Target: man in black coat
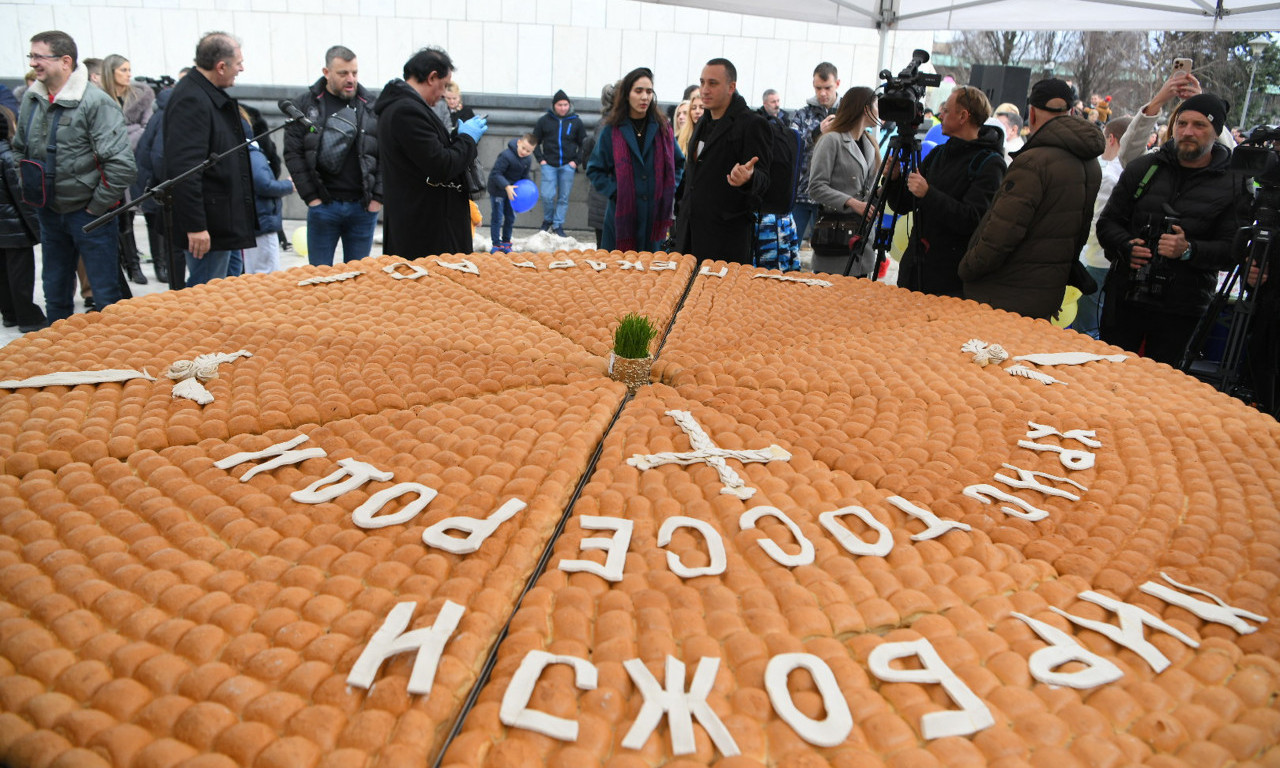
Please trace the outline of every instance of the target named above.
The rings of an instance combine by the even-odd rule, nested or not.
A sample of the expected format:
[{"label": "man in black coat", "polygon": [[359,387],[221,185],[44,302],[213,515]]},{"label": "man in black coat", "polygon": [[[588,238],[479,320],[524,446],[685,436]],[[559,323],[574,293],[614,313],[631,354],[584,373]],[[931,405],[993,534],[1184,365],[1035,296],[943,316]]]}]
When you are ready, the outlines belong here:
[{"label": "man in black coat", "polygon": [[[233,253],[256,246],[254,192],[249,156],[247,147],[222,159],[199,175],[191,177],[173,188],[174,228],[180,243],[185,234],[186,286],[192,286],[227,276]],[[170,179],[205,161],[212,154],[225,152],[243,143],[246,138],[238,103],[225,92],[244,68],[239,41],[225,32],[211,32],[202,37],[196,48],[195,66],[175,87],[166,110],[163,128],[165,172]]]},{"label": "man in black coat", "polygon": [[296,121],[285,129],[284,158],[298,193],[307,205],[307,258],[312,265],[332,265],[339,240],[342,244],[344,261],[355,261],[369,256],[382,203],[381,177],[378,166],[377,128],[369,93],[358,81],[358,64],[355,52],[337,44],[326,51],[322,77],[293,101],[319,130],[313,131]]},{"label": "man in black coat", "polygon": [[754,214],[769,183],[768,167],[772,159],[770,129],[765,119],[750,109],[745,100],[736,90],[736,67],[726,59],[718,58],[710,60],[703,68],[700,81],[705,113],[693,130],[679,196],[680,204],[675,226],[676,251],[697,256],[700,261],[720,260],[744,264],[753,264]]},{"label": "man in black coat", "polygon": [[1156,152],[1139,157],[1125,167],[1097,223],[1098,240],[1112,264],[1107,278],[1100,334],[1102,340],[1174,366],[1179,364],[1199,318],[1208,306],[1216,288],[1218,271],[1233,265],[1232,241],[1239,224],[1246,223],[1251,194],[1243,178],[1229,169],[1230,151],[1215,141],[1226,120],[1226,103],[1210,93],[1187,98],[1170,119],[1171,139]]},{"label": "man in black coat", "polygon": [[915,211],[916,215],[898,273],[898,286],[934,295],[963,296],[963,284],[958,274],[958,266],[974,231],[994,198],[1006,171],[1002,153],[1004,132],[985,124],[991,113],[991,106],[984,92],[969,85],[954,88],[939,112],[943,133],[949,140],[931,149],[917,170],[904,177],[892,173],[886,196],[889,206],[899,215]]},{"label": "man in black coat", "polygon": [[478,140],[488,128],[484,116],[461,122],[453,135],[431,108],[443,98],[454,68],[448,53],[435,47],[419,50],[404,64],[403,79],[392,80],[385,86],[373,108],[379,119],[379,157],[385,202],[383,253],[410,259],[449,253],[468,253],[472,251],[471,213],[465,175],[476,157]]}]

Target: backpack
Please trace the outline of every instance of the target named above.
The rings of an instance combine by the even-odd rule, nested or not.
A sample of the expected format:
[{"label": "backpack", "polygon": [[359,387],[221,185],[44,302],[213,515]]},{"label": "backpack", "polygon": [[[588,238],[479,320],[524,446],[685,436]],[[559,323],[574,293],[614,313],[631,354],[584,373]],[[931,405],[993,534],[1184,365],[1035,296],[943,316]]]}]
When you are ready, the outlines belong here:
[{"label": "backpack", "polygon": [[762,196],[759,211],[763,214],[788,215],[795,206],[802,148],[802,138],[799,132],[784,124],[781,120],[766,118],[769,125],[772,153],[772,160],[768,166],[769,184]]}]

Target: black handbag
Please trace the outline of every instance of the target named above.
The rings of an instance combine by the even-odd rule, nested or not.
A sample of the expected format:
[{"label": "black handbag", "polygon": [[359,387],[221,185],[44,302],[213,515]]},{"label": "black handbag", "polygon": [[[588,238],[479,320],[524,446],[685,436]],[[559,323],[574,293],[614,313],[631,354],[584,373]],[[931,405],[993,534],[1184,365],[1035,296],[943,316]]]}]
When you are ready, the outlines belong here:
[{"label": "black handbag", "polygon": [[467,168],[465,176],[465,181],[466,191],[469,197],[474,200],[479,200],[485,193],[487,189],[487,179],[488,173],[477,157]]},{"label": "black handbag", "polygon": [[863,219],[863,215],[852,212],[834,212],[823,208],[814,224],[810,240],[815,256],[848,256],[851,252],[850,242],[857,233]]}]

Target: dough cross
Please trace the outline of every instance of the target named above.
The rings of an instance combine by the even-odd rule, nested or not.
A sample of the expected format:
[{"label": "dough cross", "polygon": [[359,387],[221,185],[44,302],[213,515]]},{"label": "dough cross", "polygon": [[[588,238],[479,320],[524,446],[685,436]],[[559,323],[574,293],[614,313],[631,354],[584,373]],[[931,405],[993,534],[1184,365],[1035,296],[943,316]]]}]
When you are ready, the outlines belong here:
[{"label": "dough cross", "polygon": [[753,496],[757,490],[746,486],[742,478],[726,464],[725,459],[730,458],[743,462],[768,462],[777,460],[790,461],[791,455],[780,446],[774,445],[762,449],[742,450],[722,449],[709,437],[689,411],[671,410],[665,413],[672,417],[688,436],[693,450],[685,453],[667,452],[647,455],[637,454],[627,460],[627,464],[644,470],[667,464],[691,465],[703,462],[716,469],[723,486],[720,493],[746,500]]}]

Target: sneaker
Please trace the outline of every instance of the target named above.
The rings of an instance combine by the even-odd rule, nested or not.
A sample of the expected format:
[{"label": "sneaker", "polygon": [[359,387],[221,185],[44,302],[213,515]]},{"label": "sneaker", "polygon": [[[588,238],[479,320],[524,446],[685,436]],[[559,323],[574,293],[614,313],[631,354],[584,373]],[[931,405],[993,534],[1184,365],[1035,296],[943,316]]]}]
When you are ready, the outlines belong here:
[{"label": "sneaker", "polygon": [[550,232],[553,228],[553,222],[548,220],[544,220],[541,224],[540,231],[546,231]]},{"label": "sneaker", "polygon": [[503,250],[501,244],[495,244],[491,248],[489,253],[494,254],[508,252]]},{"label": "sneaker", "polygon": [[40,324],[36,325],[23,325],[19,326],[19,331],[23,333],[27,333],[34,332],[41,330],[47,326]]},{"label": "sneaker", "polygon": [[513,247],[511,242],[507,241],[502,241],[499,245],[503,253],[508,254],[512,252]]},{"label": "sneaker", "polygon": [[567,237],[567,236],[562,226],[557,226],[552,230],[558,237]]},{"label": "sneaker", "polygon": [[18,322],[15,320],[7,319],[7,318],[2,321],[4,327],[14,327],[18,326]]}]

